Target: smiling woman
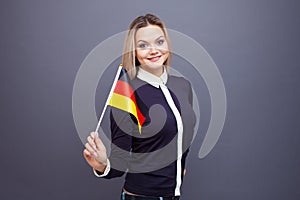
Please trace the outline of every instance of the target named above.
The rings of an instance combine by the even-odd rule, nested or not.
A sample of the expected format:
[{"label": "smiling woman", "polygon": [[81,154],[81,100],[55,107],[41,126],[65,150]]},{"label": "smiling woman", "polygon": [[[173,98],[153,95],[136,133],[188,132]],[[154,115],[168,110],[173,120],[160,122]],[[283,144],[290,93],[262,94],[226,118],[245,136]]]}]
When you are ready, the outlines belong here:
[{"label": "smiling woman", "polygon": [[[167,30],[162,20],[160,20],[157,16],[150,14],[146,14],[148,15],[138,17],[132,22],[129,28],[125,41],[122,61],[123,65],[127,70],[130,77],[132,80],[136,75],[136,66],[140,66],[146,70],[147,70],[147,66],[150,62],[151,58],[153,58],[153,62],[149,67],[151,67],[162,68],[163,65],[168,70],[172,56],[171,51],[171,46]],[[161,70],[156,69],[158,75],[162,73]],[[158,59],[159,63],[155,64]],[[148,67],[148,71],[151,72],[149,68]]]},{"label": "smiling woman", "polygon": [[[122,61],[131,79],[130,83],[136,97],[136,103],[142,114],[146,118],[141,128],[135,119],[131,114],[113,107],[112,106],[110,118],[112,146],[109,158],[107,157],[106,149],[101,140],[96,132],[92,132],[88,138],[83,153],[86,160],[93,169],[95,176],[108,179],[121,176],[126,173],[125,183],[122,189],[121,200],[168,200],[170,199],[175,200],[180,198],[181,191],[180,190],[185,172],[185,163],[191,141],[193,136],[195,123],[196,120],[192,104],[192,93],[191,84],[186,79],[169,75],[168,70],[170,66],[171,54],[169,37],[164,24],[159,18],[152,14],[148,14],[137,18],[130,25],[125,41]],[[155,106],[159,106],[159,109],[154,109]],[[166,147],[167,151],[162,151]],[[120,166],[124,166],[120,171]]]},{"label": "smiling woman", "polygon": [[164,34],[162,30],[159,26],[155,25],[149,25],[147,26],[139,29],[136,33],[135,39],[136,47],[136,56],[141,68],[157,76],[161,76],[163,72],[162,67],[164,64],[169,55],[169,49]]}]

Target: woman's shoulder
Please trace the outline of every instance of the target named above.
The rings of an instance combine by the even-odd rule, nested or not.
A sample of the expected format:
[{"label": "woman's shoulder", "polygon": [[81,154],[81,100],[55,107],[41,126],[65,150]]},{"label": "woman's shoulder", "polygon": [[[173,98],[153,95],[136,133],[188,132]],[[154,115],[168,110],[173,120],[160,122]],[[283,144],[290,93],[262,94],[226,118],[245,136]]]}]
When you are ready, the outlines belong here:
[{"label": "woman's shoulder", "polygon": [[171,85],[175,85],[177,86],[190,88],[191,86],[191,85],[190,81],[189,81],[184,77],[172,75],[171,74],[168,78],[168,84]]},{"label": "woman's shoulder", "polygon": [[183,82],[189,82],[186,78],[181,76],[169,75],[168,78],[169,80]]}]

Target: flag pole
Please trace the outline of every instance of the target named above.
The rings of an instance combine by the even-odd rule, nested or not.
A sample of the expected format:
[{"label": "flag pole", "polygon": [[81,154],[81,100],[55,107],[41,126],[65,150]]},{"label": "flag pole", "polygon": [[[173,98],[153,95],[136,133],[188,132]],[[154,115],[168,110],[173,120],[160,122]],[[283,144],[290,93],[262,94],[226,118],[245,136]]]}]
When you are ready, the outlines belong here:
[{"label": "flag pole", "polygon": [[104,114],[106,110],[110,100],[113,92],[116,86],[116,84],[119,78],[120,72],[121,74],[122,64],[120,64],[118,69],[114,80],[110,91],[105,104],[99,120],[96,128],[95,132],[99,132],[98,131],[100,127],[100,125],[104,116]]}]

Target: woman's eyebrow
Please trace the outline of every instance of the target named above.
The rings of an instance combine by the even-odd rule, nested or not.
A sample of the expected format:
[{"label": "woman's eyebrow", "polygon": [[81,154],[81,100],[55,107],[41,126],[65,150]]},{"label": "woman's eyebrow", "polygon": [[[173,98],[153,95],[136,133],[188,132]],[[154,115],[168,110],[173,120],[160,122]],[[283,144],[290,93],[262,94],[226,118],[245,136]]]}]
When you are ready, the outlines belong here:
[{"label": "woman's eyebrow", "polygon": [[162,36],[160,36],[155,40],[161,39],[159,38],[164,38],[163,34]]},{"label": "woman's eyebrow", "polygon": [[[142,42],[146,42],[147,44],[147,41],[143,40],[138,40],[137,43]],[[160,36],[154,40],[157,40],[163,37],[164,38],[163,34],[162,36]]]},{"label": "woman's eyebrow", "polygon": [[142,42],[148,42],[143,40],[138,40],[137,43]]}]

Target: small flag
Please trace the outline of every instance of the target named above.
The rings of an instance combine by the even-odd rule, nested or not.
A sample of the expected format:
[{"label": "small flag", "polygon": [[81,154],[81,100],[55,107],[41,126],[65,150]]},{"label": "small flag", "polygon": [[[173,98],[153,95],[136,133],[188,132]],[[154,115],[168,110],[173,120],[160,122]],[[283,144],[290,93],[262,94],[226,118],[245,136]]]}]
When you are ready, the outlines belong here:
[{"label": "small flag", "polygon": [[120,64],[118,74],[117,72],[118,79],[115,79],[115,83],[113,85],[114,88],[110,98],[108,104],[109,105],[113,107],[117,108],[130,113],[136,118],[138,125],[139,132],[141,133],[141,128],[145,120],[145,118],[139,109],[136,100],[133,89],[132,88],[130,84],[130,80],[125,69]]}]

